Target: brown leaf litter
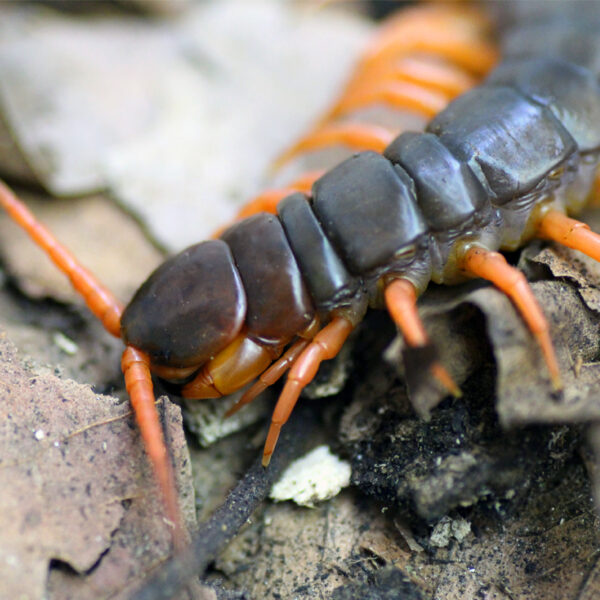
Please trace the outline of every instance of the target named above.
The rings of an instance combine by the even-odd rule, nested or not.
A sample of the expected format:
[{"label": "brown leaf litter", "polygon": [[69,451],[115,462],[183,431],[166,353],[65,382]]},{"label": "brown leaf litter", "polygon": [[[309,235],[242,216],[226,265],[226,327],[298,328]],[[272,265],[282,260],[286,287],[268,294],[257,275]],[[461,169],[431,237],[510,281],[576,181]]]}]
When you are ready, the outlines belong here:
[{"label": "brown leaf litter", "polygon": [[[49,374],[32,372],[22,365],[11,343],[4,336],[0,340],[0,419],[1,427],[0,446],[0,585],[2,597],[27,599],[125,597],[121,591],[145,576],[149,570],[164,559],[169,550],[170,530],[161,515],[162,509],[130,408],[116,399],[94,393],[90,388]],[[189,482],[189,463],[182,434],[180,411],[168,402],[163,413],[168,429],[179,482],[189,525],[194,522],[191,502],[193,497]],[[48,578],[50,564],[55,567]]]}]

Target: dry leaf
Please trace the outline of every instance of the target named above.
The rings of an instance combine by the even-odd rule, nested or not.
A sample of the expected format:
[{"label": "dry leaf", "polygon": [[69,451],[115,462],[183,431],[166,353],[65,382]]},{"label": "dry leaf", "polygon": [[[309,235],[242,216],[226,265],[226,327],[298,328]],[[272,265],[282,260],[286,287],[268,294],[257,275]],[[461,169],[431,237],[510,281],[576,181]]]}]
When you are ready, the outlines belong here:
[{"label": "dry leaf", "polygon": [[[8,598],[98,598],[99,589],[108,597],[137,580],[169,553],[170,529],[162,518],[162,508],[129,406],[110,397],[96,394],[88,387],[47,374],[37,374],[25,369],[9,341],[3,336],[0,340],[0,424],[0,521],[0,596]],[[193,523],[193,496],[189,480],[189,465],[181,429],[181,416],[177,408],[168,405],[165,415],[188,523]],[[48,584],[49,568],[55,562],[69,567],[52,573]]]}]

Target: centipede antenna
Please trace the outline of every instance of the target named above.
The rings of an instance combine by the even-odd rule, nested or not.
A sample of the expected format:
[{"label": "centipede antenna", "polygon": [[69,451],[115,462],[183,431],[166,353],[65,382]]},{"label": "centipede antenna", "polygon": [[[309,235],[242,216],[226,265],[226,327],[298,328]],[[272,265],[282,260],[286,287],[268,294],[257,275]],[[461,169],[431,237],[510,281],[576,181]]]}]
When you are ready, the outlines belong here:
[{"label": "centipede antenna", "polygon": [[336,317],[319,331],[293,364],[284,387],[274,410],[263,453],[263,466],[268,466],[279,436],[282,427],[288,419],[304,387],[310,383],[315,376],[322,361],[333,358],[338,354],[353,328],[352,322],[343,317]]},{"label": "centipede antenna", "polygon": [[173,526],[173,541],[176,551],[182,550],[186,545],[182,519],[177,495],[174,475],[156,408],[150,369],[150,359],[147,354],[131,346],[127,346],[122,356],[121,364],[126,386],[141,434],[146,452],[151,462],[154,475],[160,490],[167,518]]},{"label": "centipede antenna", "polygon": [[394,133],[387,129],[379,126],[348,122],[339,124],[326,125],[308,134],[276,159],[271,168],[274,173],[301,153],[317,150],[337,144],[341,144],[357,150],[372,150],[381,153],[393,139]]},{"label": "centipede antenna", "polygon": [[[387,308],[390,315],[402,333],[408,346],[413,347],[423,347],[430,343],[423,324],[419,316],[417,308],[417,294],[414,285],[406,279],[398,278],[393,280],[386,286],[384,294]],[[462,393],[447,370],[438,362],[434,362],[430,368],[431,373],[449,393],[456,397],[461,397]]]},{"label": "centipede antenna", "polygon": [[579,251],[600,262],[600,235],[590,230],[588,225],[577,220],[568,217],[559,211],[551,210],[543,216],[538,225],[538,235],[545,239],[552,240],[565,246]]},{"label": "centipede antenna", "polygon": [[271,365],[259,378],[225,414],[226,417],[230,417],[241,409],[245,405],[251,402],[261,393],[280,379],[286,371],[290,369],[292,365],[297,359],[310,342],[310,340],[304,339],[298,339],[284,354],[284,355]]},{"label": "centipede antenna", "polygon": [[562,389],[561,379],[553,344],[550,336],[548,323],[523,273],[517,269],[509,265],[503,255],[477,246],[470,246],[464,253],[460,261],[460,268],[467,273],[491,282],[508,296],[512,300],[540,345],[555,390]]},{"label": "centipede antenna", "polygon": [[[150,373],[150,362],[148,356],[132,347],[127,347],[123,355],[122,366],[126,384],[141,432],[146,450],[151,460],[165,503],[167,516],[173,522],[174,530],[173,539],[177,548],[183,548],[184,538],[172,471],[154,403],[154,398]],[[23,228],[38,246],[42,248],[60,270],[68,276],[74,288],[83,298],[91,312],[101,321],[107,331],[116,337],[121,337],[120,321],[123,309],[121,305],[107,289],[86,269],[78,261],[31,212],[12,192],[4,183],[0,181],[0,204],[17,224]]]},{"label": "centipede antenna", "polygon": [[107,331],[117,338],[121,337],[120,321],[123,310],[121,303],[84,267],[67,248],[63,246],[45,226],[39,222],[23,202],[19,200],[6,184],[0,181],[0,204],[17,224],[22,227],[33,240],[49,257],[55,264],[70,280],[73,287],[82,297],[90,311],[99,319]]}]

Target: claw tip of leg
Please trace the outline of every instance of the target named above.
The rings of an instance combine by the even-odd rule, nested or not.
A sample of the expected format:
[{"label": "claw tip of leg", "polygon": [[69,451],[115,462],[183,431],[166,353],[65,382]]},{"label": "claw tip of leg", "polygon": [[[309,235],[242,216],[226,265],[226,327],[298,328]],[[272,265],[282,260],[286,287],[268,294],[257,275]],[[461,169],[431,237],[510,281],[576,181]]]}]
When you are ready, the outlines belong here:
[{"label": "claw tip of leg", "polygon": [[451,394],[456,398],[462,397],[462,392],[458,386],[445,368],[439,363],[434,363],[431,368],[431,372],[447,391]]},{"label": "claw tip of leg", "polygon": [[563,384],[559,373],[552,375],[552,383],[553,391],[558,393],[563,391]]}]

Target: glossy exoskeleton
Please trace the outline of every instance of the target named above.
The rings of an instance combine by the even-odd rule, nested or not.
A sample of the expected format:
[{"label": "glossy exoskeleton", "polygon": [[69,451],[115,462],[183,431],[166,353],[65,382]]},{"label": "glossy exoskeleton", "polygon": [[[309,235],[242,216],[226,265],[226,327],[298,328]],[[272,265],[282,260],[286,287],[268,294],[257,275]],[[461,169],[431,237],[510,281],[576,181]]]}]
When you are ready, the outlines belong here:
[{"label": "glossy exoskeleton", "polygon": [[[560,378],[545,321],[522,276],[493,251],[516,249],[534,236],[557,238],[555,221],[569,227],[565,214],[579,211],[592,191],[600,139],[600,87],[593,67],[600,53],[600,40],[588,35],[585,56],[556,57],[558,50],[546,38],[545,55],[517,53],[503,62],[483,84],[454,101],[431,122],[424,133],[403,133],[385,149],[383,156],[373,152],[358,153],[317,179],[310,194],[293,193],[278,204],[277,215],[260,213],[230,227],[218,239],[192,246],[160,267],[141,288],[122,315],[123,340],[148,353],[159,374],[182,384],[181,395],[192,398],[217,397],[237,390],[260,375],[294,340],[313,339],[319,323],[345,323],[338,345],[363,316],[368,305],[381,306],[384,300],[410,343],[419,345],[418,337],[409,332],[417,317],[395,314],[426,288],[429,281],[450,285],[477,275],[492,280],[513,298],[541,345],[555,386],[560,388]],[[283,414],[276,414],[265,455],[267,463],[279,430],[302,388],[312,377],[303,372],[320,360],[300,359],[292,369],[282,396]],[[563,23],[559,46],[582,35],[579,22]],[[596,249],[577,242],[579,248],[594,254]]]}]

